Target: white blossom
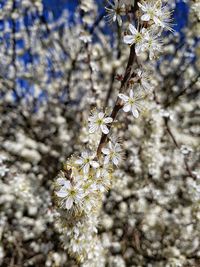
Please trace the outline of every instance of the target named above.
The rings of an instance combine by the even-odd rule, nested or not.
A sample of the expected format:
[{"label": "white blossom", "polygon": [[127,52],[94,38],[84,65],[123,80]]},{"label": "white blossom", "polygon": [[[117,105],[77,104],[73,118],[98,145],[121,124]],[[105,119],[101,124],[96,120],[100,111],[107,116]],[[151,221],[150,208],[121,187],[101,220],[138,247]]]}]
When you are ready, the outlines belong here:
[{"label": "white blossom", "polygon": [[110,141],[109,140],[108,147],[109,148],[102,148],[103,155],[104,153],[105,155],[104,164],[109,164],[107,163],[111,162],[115,165],[117,166],[120,162],[122,159],[122,149],[119,143],[113,143]]},{"label": "white blossom", "polygon": [[148,21],[146,22],[152,21],[158,26],[164,28],[165,28],[168,30],[172,30],[170,26],[171,18],[170,20],[171,14],[167,9],[166,6],[161,7],[161,1],[142,1],[142,3],[138,3],[138,5],[144,14],[141,16],[141,20],[144,21]]},{"label": "white blossom", "polygon": [[[74,204],[80,205],[82,202],[83,196],[84,198],[84,193],[82,188],[81,187],[81,183],[72,184],[71,182],[66,180],[66,181],[60,189],[60,190],[56,192],[56,194],[58,197],[63,199],[61,203],[62,207],[63,207],[69,210],[70,209],[71,209]],[[59,182],[60,184],[60,181]]]},{"label": "white blossom", "polygon": [[83,168],[83,173],[86,174],[89,172],[90,166],[94,167],[92,168],[97,168],[99,167],[99,163],[98,162],[94,160],[94,155],[91,155],[89,152],[85,151],[81,153],[81,157],[74,162],[78,165],[81,165],[82,170]]},{"label": "white blossom", "polygon": [[108,130],[107,124],[111,123],[114,120],[110,117],[105,117],[105,114],[102,112],[96,112],[90,116],[88,120],[89,120],[89,133],[94,133],[100,130],[105,134],[108,134],[109,132],[109,128]]},{"label": "white blossom", "polygon": [[143,15],[141,16],[141,20],[146,21],[148,21],[153,20],[155,24],[159,24],[159,26],[161,22],[160,21],[157,16],[160,9],[158,3],[158,1],[142,1],[142,5],[139,1],[138,5],[143,12]]},{"label": "white blossom", "polygon": [[143,69],[137,69],[136,71],[137,75],[135,79],[135,80],[132,81],[137,83],[135,84],[138,85],[139,83],[140,88],[146,92],[148,92],[152,91],[153,87],[151,83],[150,82],[151,78],[151,74],[150,72]]},{"label": "white blossom", "polygon": [[150,60],[153,60],[154,59],[156,54],[159,52],[161,52],[161,41],[158,39],[156,34],[152,31],[147,31],[145,36],[144,45],[144,51],[147,51],[149,55]]},{"label": "white blossom", "polygon": [[137,118],[139,117],[139,112],[142,108],[141,101],[144,97],[144,95],[137,92],[133,92],[133,90],[130,90],[130,92],[129,96],[120,93],[118,96],[125,102],[123,109],[126,113],[127,112],[131,111],[134,117]]},{"label": "white blossom", "polygon": [[107,170],[105,165],[98,169],[98,170],[96,174],[95,181],[95,186],[96,190],[100,191],[101,192],[105,192],[109,187],[110,189],[111,183],[111,176],[108,170]]},{"label": "white blossom", "polygon": [[121,25],[122,27],[122,20],[121,15],[124,15],[125,11],[125,6],[122,0],[114,0],[114,3],[112,3],[112,2],[108,0],[109,5],[110,3],[111,8],[106,7],[106,10],[108,14],[107,17],[109,21],[110,22],[114,21],[113,22],[117,21],[120,27]]},{"label": "white blossom", "polygon": [[146,33],[146,29],[144,28],[141,29],[141,31],[139,31],[131,24],[129,24],[129,29],[131,33],[131,35],[125,35],[124,38],[124,43],[131,45],[135,44],[135,51],[138,56],[145,48],[145,41],[144,43]]}]

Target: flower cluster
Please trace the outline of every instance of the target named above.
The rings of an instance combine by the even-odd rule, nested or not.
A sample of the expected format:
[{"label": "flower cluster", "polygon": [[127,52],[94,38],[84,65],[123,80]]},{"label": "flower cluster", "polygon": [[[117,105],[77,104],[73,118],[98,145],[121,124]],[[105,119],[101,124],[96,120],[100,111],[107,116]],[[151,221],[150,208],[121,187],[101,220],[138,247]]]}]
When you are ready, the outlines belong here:
[{"label": "flower cluster", "polygon": [[[94,260],[98,262],[101,257],[103,252],[99,241],[96,235],[97,231],[96,227],[98,223],[98,214],[100,211],[104,194],[111,186],[113,182],[113,169],[114,165],[119,165],[122,159],[122,149],[119,143],[115,142],[114,144],[112,139],[110,139],[108,148],[105,147],[102,151],[102,156],[99,160],[92,152],[87,150],[82,152],[80,157],[72,156],[67,162],[63,171],[61,171],[55,183],[55,199],[60,212],[60,223],[66,225],[61,227],[64,234],[65,233],[63,237],[65,241],[64,244],[70,253],[80,262],[86,262],[83,264],[94,264]],[[95,110],[95,115],[91,117],[103,122],[104,115],[102,112],[98,113]],[[96,120],[91,120],[89,117],[89,131],[91,134],[91,121],[94,121],[94,125],[96,125]],[[63,221],[65,217],[67,221]],[[69,240],[67,243],[65,239]],[[111,119],[107,117],[106,119]]]},{"label": "flower cluster", "polygon": [[[22,1],[1,0],[0,47],[1,62],[0,75],[0,147],[2,155],[0,162],[0,266],[67,266],[101,267],[150,266],[199,266],[200,222],[199,149],[199,95],[200,89],[199,69],[200,64],[199,33],[199,0],[185,1],[190,6],[188,22],[184,30],[185,38],[177,32],[161,35],[163,30],[171,30],[170,9],[176,5],[175,1],[167,1],[109,0],[106,9],[108,20],[114,22],[108,35],[106,20],[98,11],[100,1],[90,0],[79,0],[73,14],[73,23],[68,24],[70,17],[65,9],[57,20],[47,9],[42,10],[45,1],[20,0]],[[130,44],[124,45],[126,35]],[[54,177],[62,169],[54,183]],[[176,16],[181,11],[177,8]]]},{"label": "flower cluster", "polygon": [[141,105],[141,101],[144,99],[144,95],[139,91],[137,92],[133,92],[133,90],[130,90],[130,95],[128,96],[120,93],[119,96],[125,103],[124,107],[123,108],[124,112],[128,112],[131,111],[134,117],[137,118],[139,117],[139,111],[144,107]]},{"label": "flower cluster", "polygon": [[138,4],[141,10],[144,14],[140,17],[141,21],[140,20],[141,28],[138,24],[138,29],[133,25],[129,23],[129,29],[132,35],[124,35],[124,43],[135,46],[135,51],[138,56],[145,52],[149,54],[150,61],[161,51],[161,47],[162,43],[159,37],[163,29],[172,30],[170,26],[170,22],[168,22],[171,16],[170,12],[166,12],[164,7],[158,4],[159,1],[155,3],[154,1],[151,2],[145,1],[143,5],[139,3]]},{"label": "flower cluster", "polygon": [[[138,118],[140,112],[144,110],[143,100],[153,89],[148,75],[149,71],[141,66],[133,72],[129,64],[124,76],[128,75],[127,70],[130,71],[129,76],[125,83],[119,90],[117,101],[110,116],[101,111],[93,110],[91,115],[88,119],[88,128],[89,139],[94,141],[88,143],[88,149],[82,152],[80,157],[72,156],[67,162],[63,170],[58,177],[55,186],[55,197],[60,215],[60,223],[63,224],[62,229],[64,233],[69,232],[64,236],[70,240],[64,244],[69,252],[78,260],[88,265],[91,260],[95,261],[101,255],[93,253],[93,257],[91,254],[95,245],[97,250],[99,242],[96,236],[97,231],[96,228],[104,194],[112,186],[113,180],[113,173],[122,160],[123,156],[123,150],[119,143],[116,142],[116,137],[109,133],[114,131],[113,127],[117,113],[121,108],[126,112],[131,111],[134,117]],[[135,11],[140,9],[140,17],[137,25],[138,31],[133,24],[129,24],[129,29],[133,35],[125,35],[124,42],[134,46],[135,59],[142,53],[148,52],[150,61],[154,58],[156,53],[161,51],[159,39],[162,30],[165,28],[169,29],[168,21],[170,14],[165,9],[160,2],[155,4],[151,2],[144,2],[138,3],[137,0],[134,4]],[[121,15],[124,15],[131,10],[131,4],[120,0],[113,3],[109,2],[111,8],[106,8],[107,10],[109,19],[118,22],[119,26],[122,26],[122,20]],[[129,96],[124,92],[130,89]],[[120,108],[116,108],[118,103]],[[91,240],[88,245],[87,240]]]}]

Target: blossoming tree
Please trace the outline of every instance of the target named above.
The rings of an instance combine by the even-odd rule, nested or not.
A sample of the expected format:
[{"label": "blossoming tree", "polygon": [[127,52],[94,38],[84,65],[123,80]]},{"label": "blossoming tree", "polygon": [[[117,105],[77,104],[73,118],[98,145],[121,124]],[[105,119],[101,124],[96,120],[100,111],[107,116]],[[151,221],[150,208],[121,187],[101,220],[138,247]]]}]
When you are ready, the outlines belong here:
[{"label": "blossoming tree", "polygon": [[[199,129],[198,125],[199,89],[199,1],[191,1],[188,27],[184,28],[184,35],[173,30],[175,23],[172,19],[175,2],[160,1],[116,0],[106,2],[105,12],[99,13],[96,1],[79,1],[71,26],[67,12],[63,12],[59,19],[55,20],[50,12],[46,14],[41,2],[25,0],[20,1],[8,0],[1,7],[0,51],[1,59],[0,82],[1,140],[0,174],[1,178],[0,196],[1,214],[0,231],[1,235],[0,262],[3,266],[120,266],[199,266],[199,174]],[[113,32],[107,34],[107,29]]]}]

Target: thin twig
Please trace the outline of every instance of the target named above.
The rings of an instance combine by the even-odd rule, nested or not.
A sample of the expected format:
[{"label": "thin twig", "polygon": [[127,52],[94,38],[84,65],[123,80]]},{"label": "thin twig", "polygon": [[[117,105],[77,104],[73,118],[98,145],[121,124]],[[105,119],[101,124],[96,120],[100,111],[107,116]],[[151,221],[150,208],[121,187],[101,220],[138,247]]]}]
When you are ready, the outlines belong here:
[{"label": "thin twig", "polygon": [[[130,48],[130,52],[128,61],[127,65],[123,79],[121,83],[121,87],[120,88],[119,93],[121,93],[125,91],[127,87],[127,83],[130,77],[131,72],[133,64],[136,58],[135,50],[135,46],[133,44]],[[118,96],[115,103],[115,104],[110,116],[113,120],[114,121],[119,111],[123,106],[123,102]],[[99,158],[103,147],[106,145],[108,135],[103,133],[100,140],[97,150],[97,158]],[[134,17],[138,7],[137,3],[138,1],[138,0],[136,0],[134,6],[132,10],[133,12]],[[109,127],[110,129],[112,125],[112,122]]]},{"label": "thin twig", "polygon": [[[173,142],[178,149],[180,150],[180,147],[177,141],[170,128],[169,123],[169,119],[167,118],[165,118],[165,125],[168,133],[173,141]],[[184,155],[184,160],[185,168],[188,173],[193,179],[197,179],[196,175],[191,171],[193,170],[191,170],[186,157]]]},{"label": "thin twig", "polygon": [[[116,72],[116,67],[113,67],[111,75],[110,84],[106,97],[104,105],[104,112],[108,104],[110,98],[112,94],[114,86],[113,88],[113,85],[115,80]],[[119,25],[117,25],[117,36],[118,34],[117,43],[117,55],[116,59],[119,60],[121,56],[120,44],[121,40],[121,30]]]},{"label": "thin twig", "polygon": [[165,104],[165,108],[169,107],[170,106],[175,104],[181,96],[185,94],[189,88],[193,87],[197,82],[200,77],[200,72],[195,78],[195,79],[191,81],[191,83],[182,90],[175,95],[171,101],[169,101]]}]

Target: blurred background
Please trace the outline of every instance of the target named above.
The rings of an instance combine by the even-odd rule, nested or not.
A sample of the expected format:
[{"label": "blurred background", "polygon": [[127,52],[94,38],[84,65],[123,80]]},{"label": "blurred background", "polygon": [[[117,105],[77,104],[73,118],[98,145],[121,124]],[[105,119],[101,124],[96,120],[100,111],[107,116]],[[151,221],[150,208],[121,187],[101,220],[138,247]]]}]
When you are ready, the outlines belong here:
[{"label": "blurred background", "polygon": [[[105,7],[109,5],[107,1],[84,0],[80,1],[54,0],[0,0],[0,198],[0,265],[4,267],[42,266],[79,266],[64,248],[64,241],[56,222],[56,213],[52,198],[53,192],[53,181],[68,157],[75,153],[79,153],[89,141],[86,131],[86,123],[90,108],[95,103],[98,108],[105,107],[111,108],[116,98],[120,78],[124,72],[129,52],[128,48],[123,42],[123,33],[127,28],[120,29],[117,24],[108,24]],[[199,95],[200,81],[200,4],[198,0],[190,1],[171,1],[166,2],[172,12],[174,32],[165,32],[163,36],[163,52],[159,58],[150,63],[144,54],[143,60],[151,69],[151,84],[155,88],[148,104],[150,110],[134,123],[129,116],[119,116],[117,124],[125,151],[125,160],[117,170],[113,188],[106,194],[100,216],[99,237],[105,250],[106,266],[117,267],[129,266],[134,267],[200,267],[200,207],[199,161],[200,129]]]}]

